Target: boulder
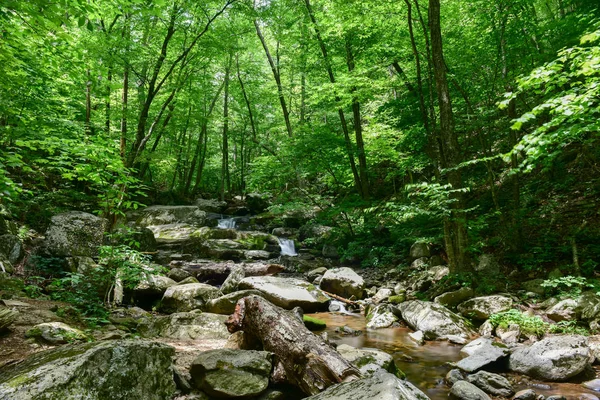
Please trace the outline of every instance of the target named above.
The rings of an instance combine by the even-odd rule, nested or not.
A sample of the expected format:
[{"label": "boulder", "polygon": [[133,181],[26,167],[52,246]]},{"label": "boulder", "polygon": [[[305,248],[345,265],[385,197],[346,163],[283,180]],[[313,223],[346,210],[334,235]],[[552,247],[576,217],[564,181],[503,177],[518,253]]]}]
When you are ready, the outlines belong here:
[{"label": "boulder", "polygon": [[398,372],[392,356],[389,354],[377,349],[365,348],[358,349],[346,344],[339,344],[336,349],[342,356],[345,359],[357,367],[363,376],[369,376],[375,373],[377,370],[382,369],[396,375]]},{"label": "boulder", "polygon": [[451,369],[446,375],[444,379],[445,379],[446,383],[450,385],[451,386],[458,381],[465,380],[465,376],[464,376],[463,372],[458,369]]},{"label": "boulder", "polygon": [[88,213],[77,211],[71,211],[64,213],[52,216],[50,225],[45,235],[45,248],[49,255],[56,257],[70,257],[74,256],[91,257],[96,257],[98,254],[98,248],[103,244],[104,238],[104,233],[108,221]]},{"label": "boulder", "polygon": [[10,234],[0,235],[0,257],[4,254],[4,258],[12,264],[16,264],[23,256],[23,247],[21,241],[18,236]]},{"label": "boulder", "polygon": [[397,306],[401,313],[403,320],[414,330],[419,330],[423,331],[425,338],[429,340],[441,339],[445,339],[453,335],[465,338],[471,337],[475,333],[469,326],[468,322],[462,317],[452,312],[443,306],[435,303],[418,300],[414,300],[401,303]]},{"label": "boulder", "polygon": [[525,346],[515,349],[509,359],[509,370],[528,375],[538,379],[553,381],[564,381],[582,372],[589,365],[592,360],[592,354],[585,337],[577,335],[566,335],[562,336],[554,336],[548,337],[530,346]]},{"label": "boulder", "polygon": [[470,375],[467,377],[467,381],[473,384],[485,392],[494,396],[509,397],[515,394],[514,388],[508,380],[502,376],[497,374],[484,371],[480,371],[475,374]]},{"label": "boulder", "polygon": [[166,291],[170,287],[177,285],[176,281],[166,276],[144,273],[140,280],[133,290],[134,295],[138,296],[151,295],[158,295],[162,296]]},{"label": "boulder", "polygon": [[309,270],[306,274],[305,273],[306,279],[310,282],[314,282],[315,278],[321,277],[327,272],[327,268],[325,267],[320,267]]},{"label": "boulder", "polygon": [[422,331],[417,331],[409,333],[409,338],[419,345],[424,345],[425,343],[424,335]]},{"label": "boulder", "polygon": [[377,291],[377,292],[373,297],[372,299],[374,303],[378,304],[389,299],[389,297],[394,295],[394,293],[393,289],[386,288],[382,288]]},{"label": "boulder", "polygon": [[222,292],[215,287],[207,284],[199,283],[190,283],[192,284],[177,285],[169,287],[164,294],[161,303],[161,309],[165,312],[169,313],[190,311],[196,309],[203,309],[208,301],[221,296]]},{"label": "boulder", "polygon": [[495,331],[498,338],[504,343],[508,345],[514,345],[518,343],[520,339],[521,335],[521,329],[520,325],[512,323],[506,327],[498,326]]},{"label": "boulder", "polygon": [[141,336],[149,338],[156,337],[161,337],[180,340],[213,339],[227,339],[229,334],[224,323],[227,319],[227,316],[208,313],[204,313],[195,311],[197,312],[186,312],[176,313],[166,316],[157,316],[143,319],[138,325],[137,329]]},{"label": "boulder", "polygon": [[8,329],[11,324],[15,321],[19,313],[18,312],[8,308],[0,308],[0,332],[2,332]]},{"label": "boulder", "polygon": [[512,400],[536,400],[538,397],[536,393],[533,389],[526,389],[520,391],[515,394]]},{"label": "boulder", "polygon": [[228,294],[234,292],[238,290],[238,286],[240,281],[245,278],[245,270],[242,266],[238,266],[233,268],[221,286],[221,290],[224,294]]},{"label": "boulder", "polygon": [[329,299],[323,292],[313,285],[305,281],[299,279],[268,276],[246,277],[238,285],[239,289],[254,289],[262,292],[263,297],[279,307],[290,310],[296,307],[300,307],[306,312],[313,312],[327,309]]},{"label": "boulder", "polygon": [[464,301],[470,299],[474,295],[474,291],[469,287],[462,287],[454,291],[446,292],[434,298],[434,302],[442,305],[449,308],[453,308]]},{"label": "boulder", "polygon": [[366,316],[366,325],[367,329],[374,329],[387,328],[391,326],[400,319],[394,314],[392,306],[385,304],[380,304],[370,308]]},{"label": "boulder", "polygon": [[504,344],[494,342],[491,338],[481,337],[469,343],[461,349],[461,355],[467,356],[456,363],[456,366],[462,370],[468,372],[474,372],[484,367],[510,355],[510,351]]},{"label": "boulder", "polygon": [[181,223],[199,227],[205,225],[207,220],[207,216],[206,212],[201,210],[196,206],[167,206],[157,205],[144,208],[138,212],[136,223],[137,225],[145,227]]},{"label": "boulder", "polygon": [[491,296],[486,296],[473,298],[458,305],[458,310],[462,316],[474,319],[474,320],[483,321],[487,320],[491,315],[510,310],[513,304],[513,300],[507,297],[499,295],[495,295]]},{"label": "boulder", "polygon": [[426,242],[416,242],[411,246],[410,251],[410,256],[412,260],[424,257],[430,257],[431,255],[429,244]]},{"label": "boulder", "polygon": [[449,274],[449,267],[440,265],[423,270],[411,276],[406,282],[407,287],[414,291],[424,291],[428,289],[435,283],[439,281],[447,275]]},{"label": "boulder", "polygon": [[546,310],[546,316],[552,320],[556,322],[565,321],[570,321],[578,319],[578,314],[577,309],[579,305],[579,302],[573,299],[566,299],[560,301]]},{"label": "boulder", "polygon": [[169,272],[167,276],[176,282],[180,282],[189,277],[192,276],[189,272],[183,269],[179,268],[172,268]]},{"label": "boulder", "polygon": [[173,348],[164,344],[135,340],[121,340],[65,346],[34,354],[21,363],[5,367],[0,369],[0,400],[13,400],[88,399],[93,400],[116,399],[134,399],[157,400],[170,399],[175,391],[172,369]]},{"label": "boulder", "polygon": [[546,292],[546,287],[540,286],[546,281],[543,279],[534,279],[532,280],[525,281],[521,283],[521,288],[527,292],[535,293],[536,294],[544,296]]},{"label": "boulder", "polygon": [[245,398],[259,395],[267,389],[272,367],[272,353],[261,351],[225,349],[217,349],[201,353],[193,362],[190,369],[191,377],[195,387],[201,389],[211,397],[224,398]]},{"label": "boulder", "polygon": [[211,313],[228,315],[233,313],[238,300],[244,297],[251,295],[257,295],[262,296],[262,292],[255,290],[242,290],[227,294],[223,296],[213,299],[208,302],[205,307],[206,311]]},{"label": "boulder", "polygon": [[248,210],[252,214],[259,214],[265,211],[269,206],[269,194],[252,193],[248,193],[245,198]]},{"label": "boulder", "polygon": [[88,339],[87,335],[78,329],[70,327],[70,326],[61,322],[50,322],[46,323],[42,323],[34,326],[26,332],[25,336],[29,338],[33,338],[44,341],[52,345],[69,343],[79,341],[84,341]]},{"label": "boulder", "polygon": [[361,299],[363,295],[363,291],[365,286],[363,278],[360,276],[350,268],[346,267],[330,269],[323,275],[323,277],[320,282],[321,289],[348,299],[353,296],[357,299]]},{"label": "boulder", "polygon": [[335,385],[318,394],[306,398],[305,400],[368,400],[372,399],[385,400],[429,400],[429,397],[409,382],[398,378],[392,374],[379,368],[373,375],[362,379]]},{"label": "boulder", "polygon": [[227,204],[225,201],[221,201],[214,199],[206,199],[198,198],[194,204],[199,210],[210,213],[215,213],[220,214],[227,208]]},{"label": "boulder", "polygon": [[476,386],[466,381],[458,381],[454,383],[450,391],[449,396],[451,399],[464,400],[491,400],[491,398],[483,391]]},{"label": "boulder", "polygon": [[334,228],[328,226],[313,224],[309,224],[301,227],[298,232],[300,241],[303,241],[309,238],[313,239],[315,245],[323,244],[325,240],[329,238]]},{"label": "boulder", "polygon": [[479,258],[479,262],[474,268],[476,272],[483,276],[492,277],[496,276],[500,274],[500,266],[494,255],[490,254],[482,254]]}]

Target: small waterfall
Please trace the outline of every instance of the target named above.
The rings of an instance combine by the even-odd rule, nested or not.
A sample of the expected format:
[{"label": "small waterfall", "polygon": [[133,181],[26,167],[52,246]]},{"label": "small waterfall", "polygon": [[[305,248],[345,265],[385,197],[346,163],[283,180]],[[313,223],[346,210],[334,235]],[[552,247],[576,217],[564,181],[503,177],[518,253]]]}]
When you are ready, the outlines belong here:
[{"label": "small waterfall", "polygon": [[294,241],[291,239],[278,238],[278,242],[281,249],[281,255],[288,256],[297,256],[297,253],[296,253]]},{"label": "small waterfall", "polygon": [[344,303],[340,301],[336,300],[331,300],[329,304],[329,311],[332,312],[338,312],[344,314],[350,314],[347,310]]},{"label": "small waterfall", "polygon": [[2,272],[6,273],[6,270],[3,263],[0,261],[0,267],[2,270]]},{"label": "small waterfall", "polygon": [[233,218],[222,218],[218,220],[218,225],[217,227],[221,229],[235,229],[236,227],[236,220]]}]

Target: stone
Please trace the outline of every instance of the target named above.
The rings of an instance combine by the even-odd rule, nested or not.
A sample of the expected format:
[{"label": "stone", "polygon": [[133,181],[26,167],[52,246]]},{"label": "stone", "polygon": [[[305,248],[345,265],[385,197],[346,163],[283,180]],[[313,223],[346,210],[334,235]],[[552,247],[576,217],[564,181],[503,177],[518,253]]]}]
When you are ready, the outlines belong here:
[{"label": "stone", "polygon": [[199,198],[193,203],[199,210],[211,213],[215,213],[220,214],[227,208],[227,202],[214,199],[205,199]]},{"label": "stone", "polygon": [[367,329],[376,329],[387,328],[391,326],[400,319],[394,314],[393,308],[389,304],[379,304],[369,309],[369,310],[366,316],[366,325]]},{"label": "stone", "polygon": [[137,212],[137,217],[136,224],[144,227],[182,223],[198,227],[205,226],[207,220],[207,216],[206,212],[201,210],[196,206],[170,206],[156,205],[154,206],[147,207]]},{"label": "stone", "polygon": [[238,285],[239,289],[254,289],[262,292],[262,296],[274,304],[285,309],[291,310],[295,307],[301,307],[306,312],[314,312],[327,309],[329,298],[320,290],[312,284],[299,279],[268,276],[246,277]]},{"label": "stone", "polygon": [[263,250],[248,250],[244,252],[244,258],[248,260],[267,260],[271,258],[271,254],[267,251]]},{"label": "stone", "polygon": [[323,244],[325,240],[329,238],[334,228],[333,227],[315,224],[308,224],[301,227],[298,232],[300,242],[301,241],[304,241],[309,238],[313,239],[316,245]]},{"label": "stone", "polygon": [[306,398],[305,400],[349,400],[347,399],[360,400],[374,399],[381,400],[429,400],[429,397],[409,382],[398,378],[392,374],[379,368],[372,376],[361,379],[332,386],[320,393]]},{"label": "stone", "polygon": [[208,301],[221,296],[222,292],[217,288],[207,284],[199,283],[190,283],[192,284],[177,285],[169,287],[165,292],[162,298],[161,305],[161,309],[165,312],[169,313],[190,311],[196,309],[203,309]]},{"label": "stone", "polygon": [[194,386],[202,390],[211,397],[226,398],[247,397],[258,396],[267,389],[272,366],[272,353],[261,351],[225,349],[217,349],[200,353],[192,363],[190,373]]},{"label": "stone", "polygon": [[458,305],[458,310],[463,316],[480,321],[485,321],[493,314],[507,311],[512,308],[513,300],[507,297],[499,295],[495,295],[491,296],[486,296],[473,298]]},{"label": "stone", "polygon": [[378,304],[389,299],[390,296],[394,295],[394,293],[393,289],[386,288],[382,288],[377,291],[377,293],[373,296],[372,301],[376,304]]},{"label": "stone", "polygon": [[564,381],[580,373],[585,370],[592,360],[592,354],[585,337],[577,335],[565,335],[561,336],[554,336],[548,337],[530,346],[525,346],[515,349],[509,359],[509,370],[528,375],[538,379],[550,381]]},{"label": "stone", "polygon": [[423,345],[425,343],[424,336],[423,332],[421,331],[415,331],[417,332],[413,332],[409,333],[409,337],[416,343],[419,345]]},{"label": "stone", "polygon": [[296,228],[281,227],[277,227],[272,230],[271,234],[278,237],[287,238],[291,238],[297,236],[298,232],[298,229]]},{"label": "stone", "polygon": [[145,318],[139,322],[137,329],[140,335],[147,338],[160,337],[181,340],[212,339],[226,339],[230,336],[225,325],[228,316],[209,313],[195,312],[182,312],[173,314],[166,316],[157,316]]},{"label": "stone", "polygon": [[413,291],[424,291],[428,289],[433,285],[449,274],[449,268],[446,266],[435,266],[421,271],[417,273],[412,276],[406,281],[406,285]]},{"label": "stone", "polygon": [[194,283],[201,283],[195,277],[191,276],[188,277],[177,283],[177,285],[184,285]]},{"label": "stone", "polygon": [[183,269],[179,268],[172,268],[169,272],[167,276],[176,282],[180,282],[185,279],[191,276],[192,276],[189,272]]},{"label": "stone", "polygon": [[157,400],[170,399],[175,391],[172,368],[173,347],[162,344],[137,340],[119,340],[113,341],[64,346],[34,354],[21,363],[0,369],[0,400],[88,399],[92,400],[115,399],[134,399]]},{"label": "stone", "polygon": [[582,386],[588,389],[598,392],[600,392],[600,379],[592,379],[594,380],[587,381],[582,383]]},{"label": "stone", "polygon": [[336,349],[342,356],[345,359],[358,368],[363,376],[369,376],[375,373],[377,370],[382,369],[396,375],[398,372],[392,356],[389,354],[377,349],[367,348],[358,349],[346,344],[340,344]]},{"label": "stone", "polygon": [[322,290],[338,295],[345,298],[349,298],[353,296],[357,299],[362,299],[365,285],[362,277],[360,276],[350,268],[346,267],[330,269],[323,275],[320,284]]},{"label": "stone", "polygon": [[451,386],[458,381],[466,379],[465,378],[465,377],[461,370],[457,369],[452,369],[447,373],[445,377],[445,381]]},{"label": "stone", "polygon": [[21,241],[18,236],[11,234],[0,235],[0,255],[4,255],[4,256],[11,264],[15,264],[22,258],[23,254],[23,247]]},{"label": "stone", "polygon": [[411,263],[410,268],[413,271],[425,270],[426,269],[430,266],[429,263],[429,258],[427,257],[421,257],[416,259]]},{"label": "stone", "polygon": [[520,339],[521,335],[521,327],[517,324],[511,324],[506,328],[499,326],[496,329],[496,334],[500,340],[504,343],[508,345],[513,345],[518,343]]},{"label": "stone", "polygon": [[552,320],[556,322],[565,321],[570,321],[578,319],[577,310],[579,302],[573,299],[566,299],[560,301],[546,310],[546,316]]},{"label": "stone", "polygon": [[305,326],[311,331],[320,331],[325,329],[326,328],[326,324],[323,320],[313,317],[305,315],[303,315],[302,319],[304,323]]},{"label": "stone", "polygon": [[492,337],[494,333],[495,329],[494,325],[492,324],[490,320],[486,320],[479,328],[479,332],[480,336],[487,337]]},{"label": "stone", "polygon": [[229,315],[233,313],[238,300],[244,297],[252,295],[256,295],[263,296],[262,292],[255,290],[242,290],[227,294],[211,300],[206,303],[205,310],[208,312],[218,314],[222,314]]},{"label": "stone", "polygon": [[526,389],[517,392],[512,399],[513,400],[536,400],[537,396],[536,392],[532,389]]},{"label": "stone", "polygon": [[54,345],[74,342],[79,341],[84,341],[88,339],[87,335],[78,329],[70,327],[70,326],[61,322],[49,322],[47,323],[42,323],[34,326],[26,332],[25,336],[28,338],[34,338]]},{"label": "stone", "polygon": [[406,295],[404,294],[400,294],[402,295],[393,295],[388,298],[388,302],[395,305],[399,304],[405,301],[406,299]]},{"label": "stone", "polygon": [[65,213],[59,214],[52,217],[49,227],[45,234],[45,249],[52,257],[71,257],[75,256],[90,257],[94,257],[98,256],[98,248],[103,244],[104,238],[104,232],[108,221],[88,213],[77,211],[71,211]]},{"label": "stone", "polygon": [[490,254],[482,254],[479,258],[479,263],[474,267],[475,271],[485,276],[492,277],[496,276],[500,274],[500,266],[494,255]]},{"label": "stone", "polygon": [[133,291],[136,296],[151,295],[158,295],[162,296],[166,291],[170,287],[177,285],[177,282],[170,278],[165,276],[152,274],[144,273],[141,278],[138,284],[134,287]]},{"label": "stone", "polygon": [[464,400],[491,400],[491,398],[483,391],[476,386],[466,381],[461,380],[454,383],[450,391],[449,396],[451,399]]},{"label": "stone", "polygon": [[425,242],[416,242],[411,246],[410,251],[410,256],[412,260],[417,259],[423,257],[429,257],[431,256],[429,244]]},{"label": "stone", "polygon": [[473,289],[469,287],[462,287],[454,291],[446,292],[434,298],[434,302],[442,305],[449,308],[454,308],[459,304],[473,297],[474,293]]},{"label": "stone", "polygon": [[0,332],[2,332],[8,329],[11,324],[16,320],[19,313],[16,311],[11,309],[5,308],[0,308]]},{"label": "stone", "polygon": [[446,339],[452,335],[468,338],[476,333],[469,327],[468,322],[462,317],[452,312],[443,306],[435,303],[418,300],[413,300],[401,303],[396,307],[400,310],[403,320],[414,330],[422,330],[426,340]]},{"label": "stone", "polygon": [[485,392],[494,396],[508,397],[512,396],[515,392],[510,382],[501,375],[484,371],[480,371],[475,374],[470,375],[467,377],[467,381],[473,384]]},{"label": "stone", "polygon": [[534,280],[529,280],[521,283],[521,288],[527,292],[531,292],[536,294],[539,295],[545,295],[546,291],[546,287],[540,286],[546,281],[543,279],[532,279]]},{"label": "stone", "polygon": [[490,338],[481,337],[471,342],[461,349],[461,354],[468,356],[455,363],[455,365],[462,370],[468,372],[474,372],[484,367],[510,355],[510,351],[504,344],[496,343]]},{"label": "stone", "polygon": [[312,269],[305,274],[306,277],[309,282],[313,282],[316,278],[323,275],[327,272],[327,268],[325,267],[320,267]]},{"label": "stone", "polygon": [[225,294],[233,293],[238,290],[238,286],[240,281],[245,278],[245,271],[243,266],[238,266],[233,268],[221,286],[220,290]]}]

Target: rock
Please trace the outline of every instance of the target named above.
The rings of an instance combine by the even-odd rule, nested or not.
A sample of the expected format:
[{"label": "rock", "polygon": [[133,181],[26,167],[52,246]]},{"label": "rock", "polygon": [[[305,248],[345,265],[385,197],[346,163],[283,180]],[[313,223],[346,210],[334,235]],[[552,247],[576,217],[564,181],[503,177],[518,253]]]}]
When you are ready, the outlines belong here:
[{"label": "rock", "polygon": [[22,258],[23,254],[23,247],[21,241],[18,236],[11,234],[4,234],[0,236],[0,255],[4,255],[4,256],[11,264],[15,264]]},{"label": "rock", "polygon": [[133,289],[134,295],[138,296],[151,295],[158,295],[162,296],[166,291],[170,287],[177,285],[177,282],[172,279],[165,276],[160,275],[156,275],[144,273],[139,282]]},{"label": "rock", "polygon": [[113,309],[110,314],[108,318],[111,323],[115,325],[120,325],[125,327],[128,329],[136,329],[139,322],[146,318],[150,318],[152,314],[138,307],[132,307],[130,308],[123,308]]},{"label": "rock", "polygon": [[527,292],[531,292],[540,295],[544,296],[546,292],[546,288],[542,286],[541,285],[545,282],[544,279],[532,279],[534,280],[529,280],[521,283],[521,288]]},{"label": "rock", "polygon": [[198,209],[205,212],[221,214],[227,208],[227,204],[225,201],[221,201],[214,199],[207,199],[197,198],[194,204]]},{"label": "rock", "polygon": [[222,292],[217,288],[207,284],[199,283],[193,283],[191,284],[178,285],[169,287],[164,293],[161,304],[161,309],[165,312],[169,313],[190,311],[194,309],[203,309],[208,301],[221,296]]},{"label": "rock", "polygon": [[315,245],[323,244],[325,240],[329,238],[334,228],[328,226],[313,224],[309,224],[301,226],[298,232],[300,241],[304,241],[309,238],[313,239]]},{"label": "rock", "polygon": [[430,302],[415,300],[402,302],[398,307],[401,313],[402,317],[413,330],[422,330],[426,340],[446,339],[450,335],[454,335],[467,338],[475,334],[465,319],[440,305]]},{"label": "rock", "polygon": [[309,271],[305,274],[306,277],[309,282],[313,282],[316,278],[323,275],[327,272],[327,268],[325,267],[318,267],[320,268],[316,268]]},{"label": "rock", "polygon": [[411,246],[410,251],[410,256],[412,260],[417,259],[423,257],[429,257],[431,256],[430,249],[428,243],[424,242],[416,242]]},{"label": "rock", "polygon": [[223,283],[220,289],[224,294],[228,294],[237,291],[238,289],[239,282],[245,278],[245,271],[243,266],[238,266],[233,268]]},{"label": "rock", "polygon": [[207,218],[206,212],[201,210],[196,206],[167,206],[157,205],[148,207],[147,207],[137,212],[138,217],[136,221],[137,225],[145,227],[180,223],[199,227],[205,225]]},{"label": "rock", "polygon": [[408,381],[402,380],[390,373],[380,369],[375,372],[372,376],[350,382],[335,385],[316,395],[308,397],[304,400],[366,400],[370,399],[387,400],[428,400],[429,398],[422,392]]},{"label": "rock", "polygon": [[19,313],[16,311],[6,308],[0,308],[0,332],[2,332],[8,329],[11,324],[15,321]]},{"label": "rock", "polygon": [[466,381],[458,381],[454,383],[450,391],[449,395],[451,399],[464,400],[491,400],[491,398],[484,392],[476,386]]},{"label": "rock", "polygon": [[209,313],[193,312],[182,312],[173,314],[166,316],[157,316],[145,319],[139,322],[138,331],[142,337],[152,338],[153,337],[161,337],[182,340],[211,339],[227,339],[229,334],[224,323],[228,316]]},{"label": "rock", "polygon": [[61,322],[49,322],[47,323],[42,323],[34,326],[26,332],[25,336],[28,338],[40,339],[46,342],[54,345],[59,344],[69,343],[77,341],[84,341],[88,339],[87,335],[81,331]]},{"label": "rock", "polygon": [[427,257],[421,257],[416,259],[411,263],[410,268],[413,271],[419,271],[427,269],[429,266],[429,258]]},{"label": "rock", "polygon": [[500,274],[500,266],[494,255],[488,254],[482,254],[479,258],[479,263],[475,266],[474,270],[484,276],[492,277],[496,276]]},{"label": "rock", "polygon": [[363,291],[365,286],[363,278],[351,269],[346,267],[331,269],[324,274],[320,284],[321,289],[348,299],[353,296],[357,299],[361,299],[363,295]]},{"label": "rock", "polygon": [[53,216],[49,227],[45,235],[45,249],[51,256],[58,257],[70,257],[74,256],[95,257],[98,255],[98,248],[103,244],[104,238],[104,232],[107,225],[107,221],[94,215],[78,211],[72,211]]},{"label": "rock", "polygon": [[469,287],[461,287],[460,289],[453,291],[444,293],[434,298],[434,302],[442,305],[449,308],[454,308],[459,304],[470,298],[474,295],[474,291]]},{"label": "rock", "polygon": [[8,219],[8,214],[2,206],[0,204],[0,235],[9,234],[17,235],[17,228],[16,224],[12,221]]},{"label": "rock", "polygon": [[508,327],[504,328],[499,325],[496,329],[496,334],[500,339],[504,343],[508,345],[518,344],[521,334],[521,327],[517,324],[510,324]]},{"label": "rock", "polygon": [[65,346],[34,354],[21,363],[0,369],[0,399],[7,400],[54,399],[134,399],[157,400],[170,399],[175,390],[171,366],[174,349],[164,344],[135,340],[114,341]]},{"label": "rock", "polygon": [[390,296],[394,295],[394,293],[393,289],[386,288],[382,288],[377,291],[377,292],[373,297],[372,299],[375,304],[379,304],[383,301],[387,301]]},{"label": "rock", "polygon": [[553,381],[564,381],[582,372],[590,363],[592,355],[585,337],[577,335],[565,335],[548,337],[527,347],[522,347],[514,350],[509,359],[509,369],[513,371],[531,376],[538,379]]},{"label": "rock", "polygon": [[587,381],[582,383],[582,386],[588,389],[598,392],[600,392],[600,379],[592,379],[594,380]]},{"label": "rock", "polygon": [[595,362],[596,364],[600,363],[600,335],[591,335],[593,336],[588,336],[588,345],[590,348],[594,357],[595,357]]},{"label": "rock", "polygon": [[474,372],[511,354],[509,350],[504,344],[495,343],[492,339],[482,337],[471,342],[461,349],[461,354],[468,356],[456,363],[456,366],[462,370],[468,372]]},{"label": "rock", "polygon": [[266,210],[269,206],[269,195],[267,194],[254,193],[250,193],[246,195],[246,203],[249,210],[251,214],[259,214]]},{"label": "rock", "polygon": [[395,315],[391,306],[387,304],[380,304],[368,310],[366,317],[366,325],[367,329],[375,329],[388,328],[400,319]]},{"label": "rock", "polygon": [[520,391],[516,393],[512,399],[515,400],[535,400],[537,399],[537,395],[535,391],[531,389],[526,389]]},{"label": "rock", "polygon": [[458,381],[464,380],[466,378],[465,377],[461,370],[457,369],[452,369],[447,373],[445,377],[445,381],[451,386]]},{"label": "rock", "polygon": [[444,277],[449,274],[449,268],[446,266],[436,266],[424,270],[411,276],[406,282],[407,286],[413,291],[424,291],[430,288],[434,284],[439,281]]},{"label": "rock", "polygon": [[335,330],[336,333],[342,336],[359,336],[363,333],[361,330],[357,330],[350,327],[346,325],[343,326],[339,327],[338,326]]},{"label": "rock", "polygon": [[244,258],[248,260],[267,260],[271,258],[271,254],[267,251],[263,250],[248,250],[244,252]]},{"label": "rock", "polygon": [[302,280],[291,278],[284,278],[269,276],[263,276],[259,277],[248,277],[239,282],[239,289],[255,289],[260,291],[265,299],[278,306],[289,310],[295,307],[300,307],[306,312],[313,312],[326,309],[329,301],[328,297],[312,284]]},{"label": "rock", "polygon": [[388,298],[388,302],[395,305],[399,304],[405,301],[406,299],[406,295],[404,294],[400,294],[402,295],[393,295]]},{"label": "rock", "polygon": [[425,343],[423,331],[417,331],[415,332],[409,333],[409,336],[413,341],[419,345],[423,345]]},{"label": "rock", "polygon": [[345,359],[357,367],[363,376],[369,376],[375,373],[377,370],[382,369],[393,374],[397,374],[398,372],[392,356],[389,354],[377,349],[365,348],[358,349],[346,344],[340,344],[336,349],[342,356]]},{"label": "rock", "polygon": [[485,392],[494,396],[508,397],[512,396],[515,392],[509,381],[505,378],[503,376],[485,371],[480,371],[475,374],[467,376],[467,381],[473,384]]},{"label": "rock", "polygon": [[204,352],[198,355],[191,365],[190,372],[193,384],[212,397],[224,398],[257,396],[267,389],[272,366],[272,353],[260,351],[225,349],[218,349]]},{"label": "rock", "polygon": [[339,258],[339,254],[336,246],[335,246],[328,244],[324,244],[323,247],[322,252],[322,256],[326,258],[337,259]]},{"label": "rock", "polygon": [[177,283],[177,285],[182,285],[194,283],[200,283],[195,277],[191,276],[188,277]]},{"label": "rock", "polygon": [[169,272],[167,276],[176,282],[180,282],[185,279],[191,276],[192,276],[189,272],[183,269],[177,268],[172,268]]},{"label": "rock", "polygon": [[493,314],[499,313],[511,309],[513,302],[511,298],[499,295],[494,295],[492,296],[477,297],[466,301],[458,305],[458,310],[460,314],[466,317],[481,321],[485,321]]},{"label": "rock", "polygon": [[479,331],[480,336],[487,337],[492,337],[494,333],[495,329],[494,325],[492,324],[490,320],[487,320],[480,326]]},{"label": "rock", "polygon": [[240,291],[233,292],[208,301],[205,307],[205,310],[211,313],[229,315],[233,313],[238,300],[244,297],[251,295],[256,295],[263,296],[262,292],[255,290],[242,290]]},{"label": "rock", "polygon": [[277,227],[272,230],[272,235],[279,237],[286,238],[290,238],[295,237],[298,233],[298,229],[296,228],[281,227]]},{"label": "rock", "polygon": [[314,317],[303,315],[302,320],[303,318],[304,325],[311,331],[320,331],[325,329],[326,328],[326,324],[324,321]]},{"label": "rock", "polygon": [[559,302],[546,310],[546,316],[555,322],[576,320],[578,317],[576,309],[579,305],[579,302],[573,299],[566,299]]}]

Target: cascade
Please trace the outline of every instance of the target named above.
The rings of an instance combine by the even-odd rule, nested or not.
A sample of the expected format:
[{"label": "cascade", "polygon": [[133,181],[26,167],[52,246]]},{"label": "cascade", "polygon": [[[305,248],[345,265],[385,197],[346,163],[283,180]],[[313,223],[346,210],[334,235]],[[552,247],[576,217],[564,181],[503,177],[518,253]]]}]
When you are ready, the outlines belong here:
[{"label": "cascade", "polygon": [[297,256],[297,253],[296,253],[294,241],[291,239],[278,238],[278,242],[281,249],[281,255],[290,256]]},{"label": "cascade", "polygon": [[222,218],[218,220],[218,225],[217,227],[221,229],[235,229],[236,227],[236,220],[233,218]]}]

